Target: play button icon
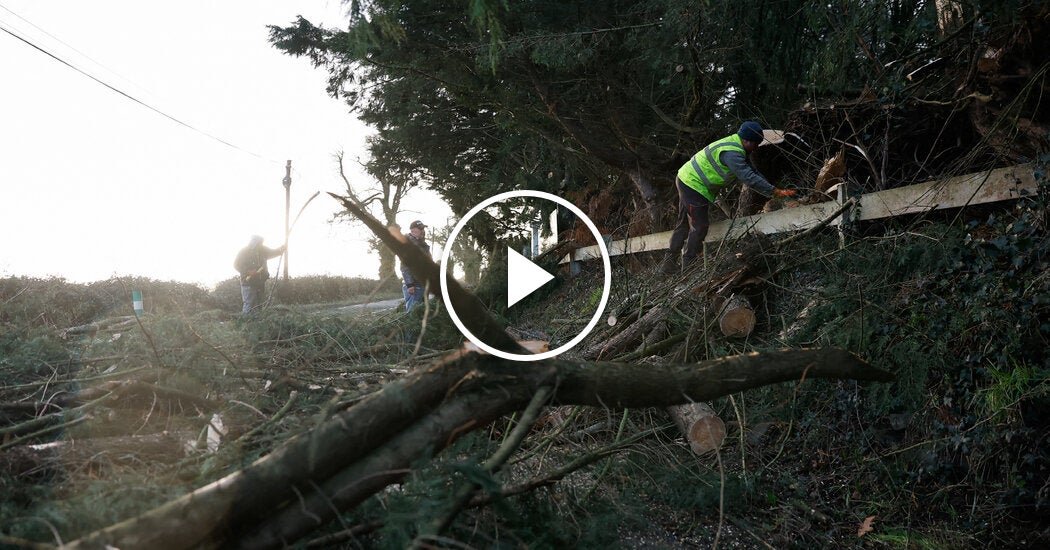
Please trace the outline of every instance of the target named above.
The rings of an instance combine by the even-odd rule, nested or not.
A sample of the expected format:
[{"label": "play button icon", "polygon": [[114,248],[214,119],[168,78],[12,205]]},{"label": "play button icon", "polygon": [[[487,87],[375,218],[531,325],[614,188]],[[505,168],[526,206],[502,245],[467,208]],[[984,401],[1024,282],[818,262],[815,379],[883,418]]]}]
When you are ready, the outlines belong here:
[{"label": "play button icon", "polygon": [[[605,241],[595,225],[580,208],[563,198],[545,192],[529,190],[517,190],[497,194],[482,201],[469,210],[452,229],[443,248],[440,266],[440,283],[442,299],[451,320],[464,336],[483,351],[501,358],[516,361],[536,361],[551,358],[570,349],[582,341],[597,325],[608,302],[611,288],[611,264]],[[572,338],[555,349],[533,354],[520,354],[507,352],[489,345],[468,329],[461,319],[449,297],[450,260],[454,242],[471,218],[493,205],[510,199],[539,199],[553,202],[571,211],[586,227],[596,240],[602,258],[603,274],[601,297],[585,327]],[[508,247],[507,252],[507,308],[513,306],[555,278],[552,274],[543,269],[521,254]]]},{"label": "play button icon", "polygon": [[508,308],[512,306],[554,278],[550,273],[541,268],[508,246],[507,251],[507,304]]}]

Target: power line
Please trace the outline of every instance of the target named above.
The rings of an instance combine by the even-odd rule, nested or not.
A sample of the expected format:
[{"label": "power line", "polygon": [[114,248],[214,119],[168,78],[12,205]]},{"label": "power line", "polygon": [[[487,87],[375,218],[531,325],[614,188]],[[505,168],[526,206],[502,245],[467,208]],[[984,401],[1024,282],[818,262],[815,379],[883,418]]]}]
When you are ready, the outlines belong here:
[{"label": "power line", "polygon": [[105,65],[83,52],[20,15],[4,5],[0,3],[0,8],[61,44],[93,63],[97,66],[114,75],[137,88],[150,94],[151,92],[135,82]]},{"label": "power line", "polygon": [[79,68],[67,61],[39,46],[0,24],[0,30],[6,33],[60,63],[118,94],[170,120],[191,130],[234,149],[272,163],[280,164],[280,162],[263,156],[249,150],[245,149],[198,128],[158,109],[115,87]]}]

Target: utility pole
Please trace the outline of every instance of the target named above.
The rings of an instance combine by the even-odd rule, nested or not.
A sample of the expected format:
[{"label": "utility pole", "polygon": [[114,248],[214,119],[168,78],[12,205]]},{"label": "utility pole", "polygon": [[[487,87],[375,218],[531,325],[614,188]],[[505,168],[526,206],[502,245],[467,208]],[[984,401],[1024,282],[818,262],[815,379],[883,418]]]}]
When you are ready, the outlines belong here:
[{"label": "utility pole", "polygon": [[288,265],[289,261],[288,242],[290,229],[289,226],[290,200],[291,172],[291,160],[287,160],[286,167],[286,175],[282,181],[285,191],[286,198],[285,221],[284,225],[285,229],[285,246],[283,268],[283,278],[286,283],[289,277],[289,269]]}]

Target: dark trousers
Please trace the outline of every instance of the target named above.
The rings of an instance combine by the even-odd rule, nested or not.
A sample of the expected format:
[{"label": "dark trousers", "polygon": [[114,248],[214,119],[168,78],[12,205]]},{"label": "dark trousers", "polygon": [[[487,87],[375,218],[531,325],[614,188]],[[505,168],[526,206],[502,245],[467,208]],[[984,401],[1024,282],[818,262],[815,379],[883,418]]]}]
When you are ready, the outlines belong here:
[{"label": "dark trousers", "polygon": [[680,180],[676,178],[676,186],[679,197],[679,211],[678,222],[672,234],[669,247],[671,254],[678,255],[685,243],[685,252],[683,258],[683,263],[688,264],[695,259],[707,234],[709,226],[709,210],[711,202],[698,192],[688,187]]}]

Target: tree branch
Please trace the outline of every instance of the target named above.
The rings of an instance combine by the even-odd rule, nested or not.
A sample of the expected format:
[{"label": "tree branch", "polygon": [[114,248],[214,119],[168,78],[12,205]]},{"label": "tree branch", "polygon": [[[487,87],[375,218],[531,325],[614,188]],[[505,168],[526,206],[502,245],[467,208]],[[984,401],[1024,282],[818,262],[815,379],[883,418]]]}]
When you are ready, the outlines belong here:
[{"label": "tree branch", "polygon": [[[296,540],[341,510],[351,508],[409,473],[413,463],[443,448],[457,438],[527,404],[541,386],[554,386],[554,403],[622,407],[665,406],[705,400],[765,385],[804,378],[851,378],[860,380],[889,381],[893,375],[871,367],[853,353],[835,349],[755,353],[689,365],[646,365],[546,361],[524,368],[518,363],[487,355],[453,353],[447,361],[407,376],[332,417],[310,433],[295,438],[253,464],[138,517],[92,533],[70,544],[69,549],[96,547],[106,543],[123,548],[187,548],[209,543],[230,543],[233,537],[267,533],[272,545]],[[305,493],[302,501],[294,497],[296,488]],[[280,521],[266,515],[275,511]]]},{"label": "tree branch", "polygon": [[[338,201],[353,215],[359,218],[388,247],[393,250],[418,279],[427,281],[432,292],[440,296],[440,268],[432,259],[417,247],[407,241],[403,235],[389,229],[349,198],[329,193],[334,198]],[[448,284],[449,298],[462,322],[474,335],[498,349],[513,353],[527,353],[515,340],[506,333],[501,325],[493,318],[479,299],[462,288],[453,278],[449,277]]]}]

